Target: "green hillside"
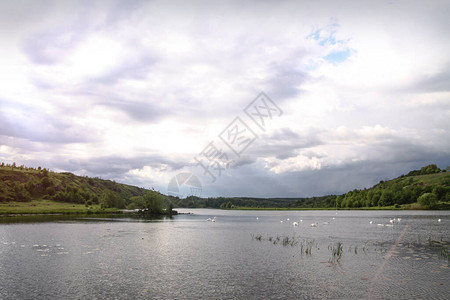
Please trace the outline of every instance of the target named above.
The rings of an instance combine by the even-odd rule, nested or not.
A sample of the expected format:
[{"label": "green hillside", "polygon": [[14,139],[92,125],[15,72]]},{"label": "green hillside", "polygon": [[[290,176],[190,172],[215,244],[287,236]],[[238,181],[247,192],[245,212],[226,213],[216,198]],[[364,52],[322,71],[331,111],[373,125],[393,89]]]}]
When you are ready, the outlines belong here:
[{"label": "green hillside", "polygon": [[8,165],[1,163],[0,168],[0,213],[22,213],[74,212],[100,210],[106,211],[114,209],[131,208],[145,208],[149,201],[154,201],[155,196],[159,202],[163,196],[158,192],[120,183],[109,180],[79,176],[67,172],[59,173],[40,168],[29,168],[24,166]]},{"label": "green hillside", "polygon": [[395,179],[387,181],[382,181],[369,189],[348,191],[350,192],[336,197],[335,202],[329,204],[344,208],[373,207],[382,207],[389,206],[409,208],[413,208],[448,209],[450,200],[450,174],[445,170],[441,170],[435,165],[430,165],[417,170],[412,171]]}]

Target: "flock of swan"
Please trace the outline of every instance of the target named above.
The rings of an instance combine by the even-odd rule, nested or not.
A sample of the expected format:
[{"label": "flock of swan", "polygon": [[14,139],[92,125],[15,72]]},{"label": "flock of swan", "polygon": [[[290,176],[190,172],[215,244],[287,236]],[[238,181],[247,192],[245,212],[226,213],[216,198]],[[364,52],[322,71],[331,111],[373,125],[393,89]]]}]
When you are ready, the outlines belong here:
[{"label": "flock of swan", "polygon": [[[298,222],[296,221],[295,221],[291,224],[295,227],[298,227],[303,221],[301,218]],[[315,222],[310,224],[310,227],[316,227],[318,226],[318,222]],[[324,224],[322,225],[328,225],[331,223],[327,221],[322,223]],[[290,218],[287,218],[286,221],[290,221]],[[285,221],[281,220],[280,219],[280,223],[282,223]],[[335,217],[333,217],[332,220],[335,220]]]},{"label": "flock of swan", "polygon": [[[402,219],[400,218],[390,218],[389,223],[387,224],[382,223],[378,223],[377,226],[389,227],[393,227],[395,223],[400,223]],[[301,218],[298,222],[296,221],[295,221],[291,224],[295,227],[298,227],[301,222],[302,224],[303,220]],[[216,222],[216,217],[214,216],[215,217],[206,219],[206,221],[211,222]],[[316,227],[318,226],[318,222],[315,222],[310,224],[310,227]],[[324,224],[322,225],[328,225],[331,223],[327,221],[326,221],[322,223]],[[369,224],[374,224],[374,222],[370,220]],[[287,218],[286,221],[290,221],[290,218]],[[280,223],[282,223],[285,221],[281,220],[280,219]],[[441,218],[436,221],[441,222]],[[256,220],[259,220],[259,217],[256,217]],[[333,217],[332,220],[335,220],[335,217]]]},{"label": "flock of swan", "polygon": [[[393,227],[395,222],[399,223],[400,221],[401,223],[401,218],[394,218],[392,219],[392,218],[390,219],[388,224],[380,223],[377,224],[377,226],[382,226]],[[369,224],[373,224],[373,221],[370,221]]]}]

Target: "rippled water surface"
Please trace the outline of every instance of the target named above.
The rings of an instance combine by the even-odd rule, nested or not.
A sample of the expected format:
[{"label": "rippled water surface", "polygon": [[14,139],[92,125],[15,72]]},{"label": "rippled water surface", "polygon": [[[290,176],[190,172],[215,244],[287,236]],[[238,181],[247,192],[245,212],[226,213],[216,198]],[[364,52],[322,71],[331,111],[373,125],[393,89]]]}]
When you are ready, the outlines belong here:
[{"label": "rippled water surface", "polygon": [[[128,217],[44,217],[0,218],[0,299],[97,299],[101,298],[118,299],[307,299],[338,298],[343,299],[371,298],[376,299],[448,299],[450,295],[449,270],[450,212],[418,211],[229,211],[192,209],[179,211],[194,213],[153,220]],[[205,220],[216,217],[214,222]]]}]

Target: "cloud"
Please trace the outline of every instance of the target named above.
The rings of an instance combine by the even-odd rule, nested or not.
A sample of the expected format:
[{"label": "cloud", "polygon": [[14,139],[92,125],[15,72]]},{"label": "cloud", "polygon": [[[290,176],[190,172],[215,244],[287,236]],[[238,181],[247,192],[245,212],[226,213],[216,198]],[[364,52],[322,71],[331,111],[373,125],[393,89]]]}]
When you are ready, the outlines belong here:
[{"label": "cloud", "polygon": [[24,51],[32,62],[36,64],[47,64],[51,65],[61,63],[74,49],[81,41],[84,32],[79,32],[79,28],[57,28],[57,29],[50,31],[33,34],[32,36],[28,37],[24,44]]},{"label": "cloud", "polygon": [[31,105],[17,104],[6,101],[0,101],[3,110],[0,114],[0,135],[18,138],[23,138],[32,141],[51,143],[83,143],[91,141],[91,137],[85,134],[87,129],[77,124],[73,124],[63,118],[46,113],[44,109]]},{"label": "cloud", "polygon": [[[342,1],[280,1],[249,2],[171,1],[98,1],[87,6],[81,1],[49,2],[45,5],[26,0],[0,3],[0,29],[2,44],[0,59],[2,86],[0,93],[0,160],[44,167],[164,189],[167,181],[179,172],[197,172],[204,185],[204,195],[267,196],[300,196],[344,192],[348,189],[366,187],[383,179],[391,178],[428,163],[436,163],[443,168],[450,160],[448,134],[450,130],[449,53],[447,1],[422,2],[418,1]],[[259,138],[239,157],[234,156],[217,136],[238,115],[254,126],[245,116],[244,109],[262,90],[283,110],[282,116],[272,119],[265,132],[254,128]],[[212,140],[226,151],[235,162],[214,184],[195,163],[194,158]]]}]

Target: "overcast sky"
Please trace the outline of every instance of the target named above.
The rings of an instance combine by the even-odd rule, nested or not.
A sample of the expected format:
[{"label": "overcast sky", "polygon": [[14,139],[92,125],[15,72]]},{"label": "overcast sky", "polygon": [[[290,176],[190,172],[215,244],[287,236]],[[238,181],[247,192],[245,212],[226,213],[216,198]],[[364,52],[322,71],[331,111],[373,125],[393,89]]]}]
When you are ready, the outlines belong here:
[{"label": "overcast sky", "polygon": [[450,1],[355,1],[18,1],[0,1],[0,161],[110,179],[147,188],[152,187],[166,193],[171,177],[188,171],[200,179],[203,196],[296,197],[341,193],[356,188],[365,188],[433,162],[443,169],[450,164]]}]

